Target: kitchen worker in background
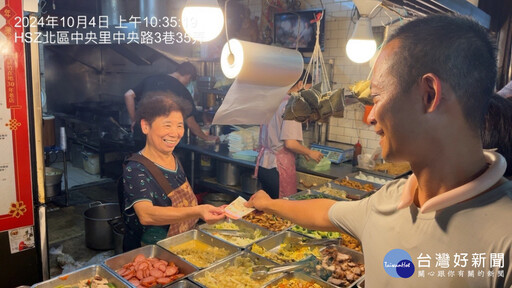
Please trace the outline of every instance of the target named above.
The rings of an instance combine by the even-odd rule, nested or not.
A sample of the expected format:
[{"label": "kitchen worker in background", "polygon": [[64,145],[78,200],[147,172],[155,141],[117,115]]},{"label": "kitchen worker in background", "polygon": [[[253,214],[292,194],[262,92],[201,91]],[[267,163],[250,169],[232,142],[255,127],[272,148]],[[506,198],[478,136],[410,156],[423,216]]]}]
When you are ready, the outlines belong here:
[{"label": "kitchen worker in background", "polygon": [[308,78],[305,85],[302,80],[304,76],[305,72],[303,72],[302,76],[290,89],[272,118],[269,123],[260,127],[259,144],[259,152],[256,165],[255,172],[264,190],[274,199],[285,197],[293,194],[297,192],[295,161],[295,154],[302,154],[307,160],[312,159],[318,162],[324,157],[321,152],[309,149],[300,143],[303,139],[301,123],[293,120],[283,120],[282,116],[291,93],[296,92],[302,89],[309,89],[311,86],[311,74]]},{"label": "kitchen worker in background", "polygon": [[[126,227],[123,243],[123,250],[128,251],[141,246],[141,241],[147,244],[151,244],[166,237],[175,235],[192,229],[199,218],[209,223],[224,219],[223,207],[215,207],[211,205],[197,205],[197,200],[187,179],[180,162],[173,152],[184,134],[184,115],[189,115],[181,109],[190,105],[171,93],[171,91],[143,99],[137,111],[137,119],[146,138],[146,145],[138,154],[150,162],[145,164],[134,158],[130,157],[124,167],[123,176],[123,183],[124,189],[122,206],[123,212],[123,217]],[[168,188],[172,191],[167,191],[158,179],[158,169],[162,179],[169,182]],[[150,172],[153,166],[157,173]]]},{"label": "kitchen worker in background", "polygon": [[[196,79],[196,69],[194,65],[189,62],[184,62],[179,64],[175,72],[169,75],[165,74],[159,74],[150,76],[146,78],[133,88],[130,89],[124,94],[125,102],[132,124],[132,129],[135,141],[144,144],[145,143],[144,138],[138,127],[133,127],[139,124],[135,120],[135,111],[136,105],[147,93],[163,91],[169,91],[191,103],[192,109],[189,114],[185,115],[186,124],[193,134],[206,141],[217,141],[218,137],[216,136],[206,135],[196,121],[194,116],[197,112],[195,106],[192,96],[186,87],[193,81]],[[141,147],[137,147],[137,149],[142,148],[143,145]]]},{"label": "kitchen worker in background", "polygon": [[[400,26],[387,40],[376,61],[371,78],[371,94],[375,105],[367,118],[381,139],[382,156],[386,161],[409,162],[414,173],[408,178],[391,181],[371,196],[358,201],[335,201],[327,199],[292,201],[271,198],[263,191],[256,192],[245,205],[286,218],[303,227],[323,231],[345,231],[359,239],[364,249],[365,283],[367,287],[512,287],[512,230],[509,223],[512,218],[512,183],[502,176],[507,168],[505,158],[496,152],[484,152],[482,148],[481,131],[489,100],[493,94],[497,74],[495,48],[486,30],[472,19],[460,16],[433,15],[414,19]],[[456,270],[454,277],[445,274],[441,278],[439,271]],[[484,270],[484,277],[480,277],[475,270]]]},{"label": "kitchen worker in background", "polygon": [[508,164],[504,176],[512,180],[512,134],[510,130],[512,126],[512,98],[504,98],[497,94],[494,94],[490,99],[488,111],[485,116],[485,124],[482,133],[483,149],[496,149],[496,152],[504,156]]}]

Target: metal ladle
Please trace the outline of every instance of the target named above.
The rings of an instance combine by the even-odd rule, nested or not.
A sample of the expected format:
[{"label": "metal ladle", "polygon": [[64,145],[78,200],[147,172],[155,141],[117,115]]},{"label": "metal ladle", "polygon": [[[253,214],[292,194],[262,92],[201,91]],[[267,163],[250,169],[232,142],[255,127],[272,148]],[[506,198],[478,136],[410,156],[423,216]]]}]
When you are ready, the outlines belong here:
[{"label": "metal ladle", "polygon": [[301,267],[309,265],[313,261],[317,258],[312,255],[307,258],[301,261],[290,264],[287,264],[269,267],[264,265],[257,265],[252,268],[252,273],[250,277],[254,280],[261,280],[267,277],[268,275],[278,273],[291,271]]}]

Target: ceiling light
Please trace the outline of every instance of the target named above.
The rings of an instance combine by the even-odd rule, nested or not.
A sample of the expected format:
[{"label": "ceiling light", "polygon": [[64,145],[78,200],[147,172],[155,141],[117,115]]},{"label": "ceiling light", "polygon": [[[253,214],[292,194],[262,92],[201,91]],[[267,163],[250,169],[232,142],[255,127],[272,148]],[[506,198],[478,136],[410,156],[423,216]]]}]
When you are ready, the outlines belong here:
[{"label": "ceiling light", "polygon": [[372,30],[371,21],[368,17],[361,17],[356,24],[352,35],[347,43],[346,48],[346,53],[350,60],[357,63],[364,63],[368,61],[372,58],[376,51],[377,46],[373,36]]},{"label": "ceiling light", "polygon": [[224,25],[224,18],[223,13],[218,4],[217,0],[188,0],[182,12],[182,16],[181,20],[186,33],[196,41],[205,42],[212,40],[220,34]]}]

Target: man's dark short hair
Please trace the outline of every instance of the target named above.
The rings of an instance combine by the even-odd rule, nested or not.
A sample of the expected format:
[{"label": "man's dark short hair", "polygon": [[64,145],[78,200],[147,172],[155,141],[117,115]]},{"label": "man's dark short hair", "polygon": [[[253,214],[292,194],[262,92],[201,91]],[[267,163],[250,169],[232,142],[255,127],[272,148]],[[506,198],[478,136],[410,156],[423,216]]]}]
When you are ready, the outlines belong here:
[{"label": "man's dark short hair", "polygon": [[185,76],[187,75],[191,75],[191,80],[194,81],[195,81],[197,76],[197,72],[196,68],[192,63],[188,62],[184,62],[180,64],[179,64],[176,70],[180,75]]},{"label": "man's dark short hair", "polygon": [[512,177],[512,134],[510,130],[512,126],[512,98],[504,98],[496,94],[491,97],[488,110],[485,116],[485,123],[481,132],[483,148],[488,149],[497,148],[497,152],[504,156],[507,162],[507,168],[504,175],[506,177]]},{"label": "man's dark short hair", "polygon": [[495,46],[488,33],[483,27],[469,17],[448,15],[434,15],[416,19],[401,26],[387,39],[388,43],[393,40],[399,40],[399,47],[395,52],[388,72],[395,78],[400,94],[406,95],[422,76],[428,73],[434,73],[452,89],[456,96],[467,122],[476,129],[480,129],[488,106],[489,100],[494,91],[497,74]]}]

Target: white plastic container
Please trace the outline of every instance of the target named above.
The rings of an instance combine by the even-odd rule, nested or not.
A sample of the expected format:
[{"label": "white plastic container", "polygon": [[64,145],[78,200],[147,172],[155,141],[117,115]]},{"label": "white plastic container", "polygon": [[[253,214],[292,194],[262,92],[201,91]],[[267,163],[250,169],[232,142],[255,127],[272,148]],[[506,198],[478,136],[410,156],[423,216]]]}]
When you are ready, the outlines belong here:
[{"label": "white plastic container", "polygon": [[83,162],[83,166],[84,170],[90,174],[91,174],[95,175],[100,173],[100,170],[99,155],[94,153],[88,152],[83,152],[82,154]]}]

